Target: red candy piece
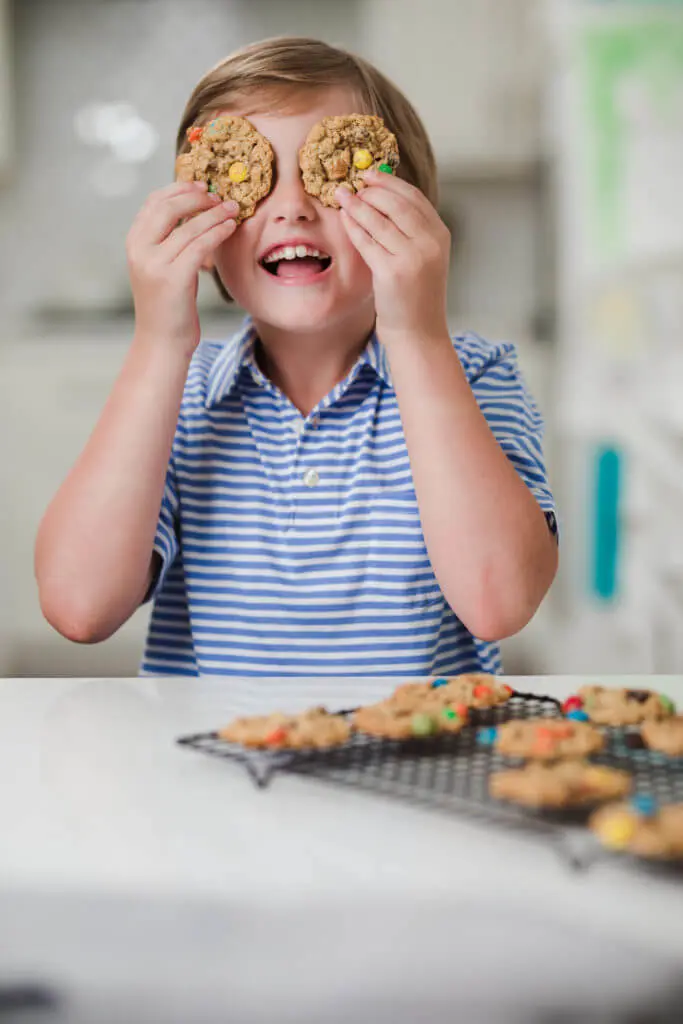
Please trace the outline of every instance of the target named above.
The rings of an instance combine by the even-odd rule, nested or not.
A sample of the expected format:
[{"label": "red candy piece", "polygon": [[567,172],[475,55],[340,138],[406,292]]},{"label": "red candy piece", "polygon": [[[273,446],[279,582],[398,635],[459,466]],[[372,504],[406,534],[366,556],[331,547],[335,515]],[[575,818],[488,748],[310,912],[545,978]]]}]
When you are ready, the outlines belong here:
[{"label": "red candy piece", "polygon": [[574,710],[579,710],[583,708],[583,700],[578,696],[574,695],[566,699],[562,705],[562,709],[564,713],[567,713]]},{"label": "red candy piece", "polygon": [[450,706],[458,715],[463,721],[467,720],[469,710],[467,706],[463,704],[455,704]]},{"label": "red candy piece", "polygon": [[501,684],[502,689],[504,689],[510,696],[514,695],[515,692],[513,688],[506,684]]},{"label": "red candy piece", "polygon": [[283,727],[279,727],[272,732],[266,737],[264,742],[268,745],[274,745],[272,746],[281,745],[287,738],[287,732]]},{"label": "red candy piece", "polygon": [[473,696],[476,698],[485,698],[489,696],[492,691],[490,687],[484,684],[479,684],[473,688]]},{"label": "red candy piece", "polygon": [[196,142],[202,137],[203,129],[198,126],[194,126],[189,128],[187,134],[188,140],[192,143]]}]

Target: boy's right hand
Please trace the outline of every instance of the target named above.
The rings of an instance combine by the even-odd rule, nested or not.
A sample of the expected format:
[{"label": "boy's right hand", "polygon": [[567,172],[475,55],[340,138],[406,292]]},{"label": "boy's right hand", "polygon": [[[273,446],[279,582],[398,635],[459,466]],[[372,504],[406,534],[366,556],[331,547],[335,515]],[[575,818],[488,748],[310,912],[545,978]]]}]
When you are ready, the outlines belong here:
[{"label": "boy's right hand", "polygon": [[215,194],[208,192],[204,183],[175,183],[152,193],[136,217],[127,237],[126,248],[136,316],[136,337],[159,341],[165,345],[180,346],[189,359],[199,343],[200,329],[196,301],[199,271],[221,244],[236,231],[235,217],[239,208],[236,202],[223,203]]}]

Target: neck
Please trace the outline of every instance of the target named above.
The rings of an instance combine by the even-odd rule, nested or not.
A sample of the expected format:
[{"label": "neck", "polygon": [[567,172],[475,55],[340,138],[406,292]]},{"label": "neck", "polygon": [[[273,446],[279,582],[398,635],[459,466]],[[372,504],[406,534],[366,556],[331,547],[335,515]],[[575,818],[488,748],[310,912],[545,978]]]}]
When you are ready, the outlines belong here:
[{"label": "neck", "polygon": [[347,323],[343,328],[322,333],[285,331],[254,321],[259,340],[256,351],[257,360],[262,371],[305,417],[339,383],[347,376],[365,346],[373,328],[374,316],[363,325],[358,323],[352,331]]}]

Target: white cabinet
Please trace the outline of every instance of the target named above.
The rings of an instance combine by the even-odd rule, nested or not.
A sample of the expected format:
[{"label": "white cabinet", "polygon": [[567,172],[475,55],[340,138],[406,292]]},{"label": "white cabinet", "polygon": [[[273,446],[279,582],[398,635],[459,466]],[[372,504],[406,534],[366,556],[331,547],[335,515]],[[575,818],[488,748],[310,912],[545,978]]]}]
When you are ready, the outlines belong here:
[{"label": "white cabinet", "polygon": [[0,0],[0,181],[9,168],[12,145],[12,90],[9,0]]},{"label": "white cabinet", "polygon": [[433,143],[443,176],[469,174],[498,176],[532,167],[540,155],[541,29],[539,0],[418,0],[366,0],[361,5],[360,50],[404,91],[424,120]]}]

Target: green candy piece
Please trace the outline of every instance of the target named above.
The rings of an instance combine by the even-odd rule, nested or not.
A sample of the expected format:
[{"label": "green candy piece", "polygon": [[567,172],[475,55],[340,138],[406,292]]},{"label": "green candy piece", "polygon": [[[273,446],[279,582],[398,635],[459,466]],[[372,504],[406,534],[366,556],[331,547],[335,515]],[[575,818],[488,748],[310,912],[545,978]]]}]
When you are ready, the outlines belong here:
[{"label": "green candy piece", "polygon": [[676,708],[675,703],[671,699],[664,695],[660,695],[660,702],[665,711],[670,715],[675,714]]},{"label": "green candy piece", "polygon": [[379,171],[384,173],[393,174],[394,170],[390,164],[386,163],[381,163],[378,168]]},{"label": "green candy piece", "polygon": [[422,713],[412,716],[411,724],[413,735],[418,736],[428,736],[433,734],[436,730],[436,723],[432,716]]},{"label": "green candy piece", "polygon": [[450,708],[445,708],[442,712],[442,717],[449,720],[459,720],[459,715],[455,711]]},{"label": "green candy piece", "polygon": [[208,192],[213,193],[217,193],[218,190],[216,185],[212,182],[210,182],[208,186]]}]

